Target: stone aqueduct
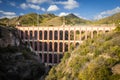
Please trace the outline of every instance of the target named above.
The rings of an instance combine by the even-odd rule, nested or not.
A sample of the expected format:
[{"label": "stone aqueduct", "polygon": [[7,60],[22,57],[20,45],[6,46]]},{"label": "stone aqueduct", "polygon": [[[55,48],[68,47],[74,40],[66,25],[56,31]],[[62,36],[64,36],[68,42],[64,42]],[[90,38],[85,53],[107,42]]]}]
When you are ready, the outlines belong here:
[{"label": "stone aqueduct", "polygon": [[43,27],[33,26],[29,27],[17,26],[17,27],[20,37],[24,43],[25,43],[29,44],[32,48],[33,51],[39,54],[39,56],[40,56],[43,63],[52,64],[52,65],[60,62],[60,60],[62,57],[64,53],[65,52],[70,50],[70,46],[72,43],[74,47],[75,47],[80,44],[81,44],[83,40],[85,40],[89,38],[93,38],[96,34],[96,37],[99,33],[103,33],[108,32],[114,29],[116,27],[112,26],[107,27],[109,26],[68,26],[52,27]]}]

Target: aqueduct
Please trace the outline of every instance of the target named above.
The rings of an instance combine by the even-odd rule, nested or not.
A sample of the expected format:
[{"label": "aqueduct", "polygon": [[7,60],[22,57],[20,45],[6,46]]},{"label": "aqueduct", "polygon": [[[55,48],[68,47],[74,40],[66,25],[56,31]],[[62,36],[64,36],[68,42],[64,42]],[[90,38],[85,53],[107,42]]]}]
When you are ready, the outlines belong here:
[{"label": "aqueduct", "polygon": [[52,64],[52,65],[60,62],[60,60],[62,57],[64,53],[65,52],[70,50],[70,46],[72,43],[74,47],[75,47],[80,44],[81,44],[83,40],[85,40],[89,38],[93,38],[96,34],[97,37],[98,34],[108,32],[114,29],[116,27],[112,26],[107,27],[109,26],[67,26],[51,27],[32,26],[28,27],[18,26],[17,27],[20,37],[24,43],[30,44],[30,47],[31,45],[33,51],[37,53],[38,53],[41,58],[43,63]]}]

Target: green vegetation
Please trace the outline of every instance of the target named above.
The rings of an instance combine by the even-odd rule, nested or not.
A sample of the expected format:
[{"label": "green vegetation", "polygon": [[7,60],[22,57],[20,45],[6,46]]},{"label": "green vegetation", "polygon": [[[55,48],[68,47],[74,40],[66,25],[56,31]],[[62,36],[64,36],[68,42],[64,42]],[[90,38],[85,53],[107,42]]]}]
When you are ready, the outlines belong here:
[{"label": "green vegetation", "polygon": [[99,20],[94,22],[97,24],[114,24],[112,23],[118,24],[119,21],[120,23],[120,13],[117,13],[113,15]]},{"label": "green vegetation", "polygon": [[[119,80],[120,78],[120,59],[120,31],[117,27],[115,30],[106,34],[102,34],[97,37],[96,37],[93,39],[89,39],[84,42],[77,48],[69,53],[67,52],[63,58],[60,64],[59,64],[51,69],[47,77],[46,76],[46,80]],[[114,66],[118,65],[118,67],[117,68]]]},{"label": "green vegetation", "polygon": [[45,26],[61,26],[63,24],[64,18],[65,20],[65,24],[69,25],[73,25],[84,24],[90,23],[90,21],[82,19],[78,17],[73,14],[70,14],[66,16],[60,17],[53,14],[43,14],[39,15],[35,13],[31,13],[21,16],[10,19],[5,18],[1,19],[0,20],[0,25],[9,26],[14,26],[18,24],[19,23],[21,24],[19,25],[26,26],[38,26],[36,25]]}]

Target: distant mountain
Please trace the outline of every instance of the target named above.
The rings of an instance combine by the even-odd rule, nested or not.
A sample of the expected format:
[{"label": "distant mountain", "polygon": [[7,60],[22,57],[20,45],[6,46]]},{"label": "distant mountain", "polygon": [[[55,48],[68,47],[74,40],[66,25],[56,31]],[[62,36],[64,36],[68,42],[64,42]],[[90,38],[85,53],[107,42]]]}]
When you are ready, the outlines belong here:
[{"label": "distant mountain", "polygon": [[65,16],[66,24],[73,24],[71,25],[80,24],[86,24],[90,23],[90,21],[80,18],[77,16],[71,13],[72,14],[67,14],[69,15]]},{"label": "distant mountain", "polygon": [[73,14],[72,13],[66,16],[64,16],[60,17],[53,14],[41,14],[39,15],[35,13],[30,13],[28,14],[27,14],[20,16],[10,19],[5,18],[1,19],[0,20],[0,24],[3,25],[4,24],[5,25],[9,25],[14,26],[18,23],[19,23],[24,26],[29,26],[33,25],[37,26],[35,25],[46,26],[59,26],[63,24],[64,21],[66,25],[70,25],[81,24],[85,24],[90,22],[90,21],[82,19]]},{"label": "distant mountain", "polygon": [[120,13],[117,13],[113,15],[99,20],[94,23],[103,24],[109,24],[116,23],[120,22]]}]

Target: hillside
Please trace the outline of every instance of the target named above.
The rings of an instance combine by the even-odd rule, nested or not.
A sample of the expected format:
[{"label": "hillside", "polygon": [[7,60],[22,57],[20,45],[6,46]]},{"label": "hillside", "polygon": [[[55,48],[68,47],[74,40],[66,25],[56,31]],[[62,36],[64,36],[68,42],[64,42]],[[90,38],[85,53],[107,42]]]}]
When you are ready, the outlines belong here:
[{"label": "hillside", "polygon": [[45,65],[40,62],[37,55],[35,53],[31,52],[31,50],[27,47],[26,46],[24,43],[22,43],[18,36],[16,29],[12,29],[8,27],[1,27],[0,25],[0,80],[40,80],[41,78],[45,73]]},{"label": "hillside", "polygon": [[98,24],[109,24],[118,23],[118,20],[120,23],[120,13],[117,13],[113,15],[99,20],[94,23]]},{"label": "hillside", "polygon": [[65,23],[68,25],[83,24],[90,23],[90,21],[82,19],[73,14],[70,14],[66,16],[60,17],[53,14],[39,14],[39,15],[35,13],[30,13],[28,14],[27,14],[20,16],[10,19],[5,18],[1,19],[0,20],[0,24],[3,25],[7,25],[14,26],[18,23],[19,23],[24,26],[30,26],[34,25],[37,26],[35,25],[46,26],[60,26],[64,23],[63,22],[65,18]]},{"label": "hillside", "polygon": [[119,80],[120,78],[120,27],[118,27],[115,31],[107,33],[108,34],[101,34],[100,36],[96,37],[93,38],[95,39],[89,39],[87,40],[79,46],[74,50],[66,53],[65,54],[61,62],[61,63],[56,66],[53,67],[50,71],[47,77],[46,76],[46,80]]}]

